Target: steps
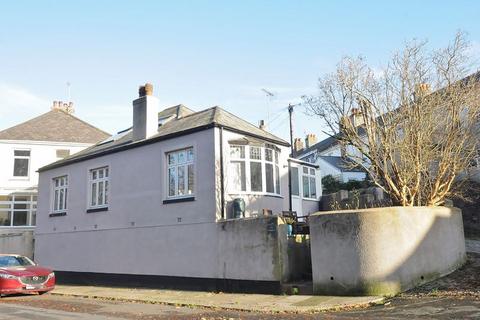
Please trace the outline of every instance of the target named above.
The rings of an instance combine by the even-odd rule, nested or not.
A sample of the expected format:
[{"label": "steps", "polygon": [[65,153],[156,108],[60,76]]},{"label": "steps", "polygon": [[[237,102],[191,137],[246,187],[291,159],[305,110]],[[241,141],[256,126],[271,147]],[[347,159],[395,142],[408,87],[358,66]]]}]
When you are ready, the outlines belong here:
[{"label": "steps", "polygon": [[282,284],[282,292],[288,295],[313,295],[313,285],[312,281],[295,281],[297,282],[293,282]]}]

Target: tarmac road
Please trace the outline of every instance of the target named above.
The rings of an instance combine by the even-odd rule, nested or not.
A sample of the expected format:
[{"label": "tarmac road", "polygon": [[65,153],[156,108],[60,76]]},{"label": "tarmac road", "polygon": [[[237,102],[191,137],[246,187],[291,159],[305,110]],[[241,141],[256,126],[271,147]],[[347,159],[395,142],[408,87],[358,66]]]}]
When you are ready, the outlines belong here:
[{"label": "tarmac road", "polygon": [[406,297],[395,298],[383,305],[362,309],[320,313],[316,314],[272,314],[241,312],[170,306],[157,304],[131,303],[82,298],[45,295],[43,296],[22,296],[3,298],[0,302],[0,319],[24,319],[55,320],[62,319],[85,320],[135,319],[146,320],[169,319],[343,319],[425,319],[480,319],[480,299],[476,297]]}]

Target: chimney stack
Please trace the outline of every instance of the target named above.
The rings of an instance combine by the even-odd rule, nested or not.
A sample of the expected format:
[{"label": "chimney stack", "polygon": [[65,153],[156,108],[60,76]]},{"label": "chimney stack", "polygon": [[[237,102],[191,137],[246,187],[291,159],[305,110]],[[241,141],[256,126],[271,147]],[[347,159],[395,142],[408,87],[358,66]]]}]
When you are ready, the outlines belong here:
[{"label": "chimney stack", "polygon": [[421,99],[431,93],[430,85],[427,83],[420,83],[415,86],[414,96],[415,100]]},{"label": "chimney stack", "polygon": [[304,147],[303,142],[301,138],[295,138],[294,141],[294,149],[297,153],[298,152],[304,149]]},{"label": "chimney stack", "polygon": [[154,135],[158,132],[158,99],[153,96],[153,85],[147,82],[145,85],[139,87],[139,97],[133,101],[133,124],[132,135],[133,141],[147,139]]},{"label": "chimney stack", "polygon": [[65,112],[69,114],[73,114],[74,112],[73,102],[68,102],[68,103],[61,101],[53,101],[53,103],[51,109],[52,110],[60,110]]},{"label": "chimney stack", "polygon": [[352,108],[350,116],[350,121],[353,127],[357,127],[363,124],[363,118],[361,110],[357,108]]},{"label": "chimney stack", "polygon": [[305,140],[305,147],[308,148],[314,145],[317,141],[316,135],[314,134],[307,134]]}]

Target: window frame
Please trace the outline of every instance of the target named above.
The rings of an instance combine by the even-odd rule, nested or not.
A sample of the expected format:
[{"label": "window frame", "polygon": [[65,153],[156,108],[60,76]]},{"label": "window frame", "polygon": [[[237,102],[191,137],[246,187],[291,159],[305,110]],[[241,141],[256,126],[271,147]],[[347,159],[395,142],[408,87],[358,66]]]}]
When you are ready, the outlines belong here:
[{"label": "window frame", "polygon": [[[52,178],[52,189],[51,187],[52,192],[51,199],[51,212],[54,213],[65,213],[67,212],[68,204],[68,186],[69,186],[68,182],[69,178],[67,174],[66,174],[64,175],[63,175]],[[63,190],[63,207],[61,208],[58,206],[56,210],[56,193],[57,192],[57,190],[59,195],[61,190]],[[59,180],[59,184],[57,187],[56,184],[56,180]],[[62,178],[63,179],[65,179],[63,185],[61,185]],[[58,199],[59,203],[60,201],[60,196]]]},{"label": "window frame", "polygon": [[[99,209],[108,208],[110,198],[109,195],[111,186],[110,181],[111,173],[111,169],[109,165],[105,165],[98,167],[92,168],[88,170],[88,184],[87,205],[87,209],[91,210],[94,209]],[[103,194],[103,203],[99,205],[98,202],[98,185],[103,182],[102,186]],[[98,172],[102,169],[104,173],[102,178],[99,178],[97,173],[97,178],[93,179],[93,172]],[[92,200],[93,184],[96,184],[95,190],[96,188],[95,199],[96,197],[95,205],[92,204]],[[109,173],[106,176],[105,173],[107,172]],[[106,168],[109,171],[105,171]],[[107,184],[104,183],[107,182]]]},{"label": "window frame", "polygon": [[[31,149],[25,148],[15,148],[13,154],[14,152],[13,159],[13,168],[12,177],[13,179],[28,180],[30,179],[31,158]],[[27,167],[27,174],[24,176],[16,176],[15,173],[15,165],[16,159],[26,159],[28,160]],[[30,155],[26,156],[19,156],[15,155],[16,150],[17,151],[28,151]]]},{"label": "window frame", "polygon": [[[317,181],[317,169],[307,166],[302,165],[301,168],[301,182],[302,190],[301,195],[303,199],[307,199],[311,200],[312,199],[317,200],[318,198],[318,192],[316,183]],[[305,196],[304,182],[304,178],[308,178],[308,196]],[[312,178],[314,179],[313,182],[314,181],[313,185],[315,186],[315,195],[313,198],[312,193]],[[305,169],[307,169],[307,173],[305,173]],[[312,175],[311,170],[313,170],[313,174]]]},{"label": "window frame", "polygon": [[[26,194],[17,193],[9,196],[8,195],[9,199],[4,201],[0,201],[1,209],[0,207],[0,212],[7,212],[9,220],[9,225],[0,225],[0,228],[32,228],[36,226],[37,200],[37,195],[32,193]],[[24,212],[27,211],[26,221],[26,225],[14,225],[15,216],[17,212]],[[15,208],[15,204],[26,205],[26,208]],[[26,198],[26,200],[18,200],[15,198]],[[33,221],[35,218],[35,224]]]},{"label": "window frame", "polygon": [[[231,182],[228,183],[229,187],[228,191],[229,194],[238,195],[246,194],[253,195],[265,195],[269,196],[282,197],[281,193],[280,164],[280,159],[279,159],[281,151],[274,146],[266,145],[255,145],[232,143],[228,143],[228,164],[235,162],[245,162],[245,190],[238,190],[236,185]],[[251,167],[251,163],[261,163],[261,191],[252,191]],[[274,190],[273,192],[267,192],[266,167],[267,163],[272,165],[272,182]],[[244,158],[232,157],[230,151],[233,147],[240,147],[244,148]],[[251,148],[260,148],[260,159],[251,159]],[[266,160],[266,150],[271,150],[272,154],[272,160]],[[230,182],[232,176],[228,176]],[[277,181],[277,175],[278,177],[278,184]]]},{"label": "window frame", "polygon": [[[196,149],[193,145],[189,146],[183,147],[179,149],[171,150],[165,152],[165,186],[165,199],[170,200],[195,198],[197,186],[196,158],[197,159]],[[178,172],[180,167],[184,167],[184,190],[185,194],[179,195],[178,191],[179,189],[179,183]],[[169,172],[171,168],[175,168],[175,175],[176,177],[175,182],[175,186],[174,195],[170,195],[170,176]],[[188,193],[189,179],[188,172],[189,174],[188,167],[192,165],[193,176],[192,189],[193,189],[192,193]],[[185,160],[182,164],[178,163],[178,156],[181,152],[185,152]],[[176,161],[173,165],[169,163],[169,155],[176,154]],[[193,159],[188,161],[188,150],[192,149],[193,155]]]}]

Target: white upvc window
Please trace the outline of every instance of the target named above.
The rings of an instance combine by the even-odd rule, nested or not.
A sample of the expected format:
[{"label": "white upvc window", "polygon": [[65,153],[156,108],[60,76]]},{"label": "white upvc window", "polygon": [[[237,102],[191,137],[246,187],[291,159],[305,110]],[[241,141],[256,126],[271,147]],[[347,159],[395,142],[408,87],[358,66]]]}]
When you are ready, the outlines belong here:
[{"label": "white upvc window", "polygon": [[231,193],[243,193],[241,192],[252,193],[280,194],[280,181],[279,158],[279,152],[272,148],[264,146],[236,145],[230,145],[230,154],[228,176],[230,183]]},{"label": "white upvc window", "polygon": [[109,166],[89,170],[89,192],[88,207],[93,209],[96,208],[102,208],[108,206],[109,182]]},{"label": "white upvc window", "polygon": [[68,177],[67,175],[59,177],[53,178],[53,199],[52,212],[65,212],[67,208],[68,190]]},{"label": "white upvc window", "polygon": [[230,154],[229,171],[228,169],[229,176],[232,182],[232,188],[236,191],[246,192],[246,167],[245,150],[245,146],[230,145]]},{"label": "white upvc window", "polygon": [[310,168],[306,166],[303,166],[302,182],[303,190],[303,197],[306,198],[316,199],[317,198],[316,185],[316,172],[314,168]]},{"label": "white upvc window", "polygon": [[37,196],[32,194],[15,194],[7,196],[0,196],[0,227],[24,227],[35,226],[36,222]]},{"label": "white upvc window", "polygon": [[172,198],[191,197],[194,195],[195,187],[194,189],[195,181],[195,156],[193,147],[187,148],[167,153],[167,198]]},{"label": "white upvc window", "polygon": [[30,156],[30,150],[20,150],[16,149],[18,150],[14,150],[14,161],[13,176],[16,177],[22,177],[26,178],[29,176]]}]

